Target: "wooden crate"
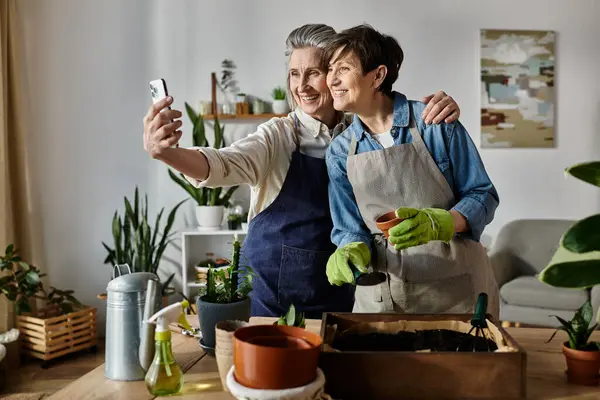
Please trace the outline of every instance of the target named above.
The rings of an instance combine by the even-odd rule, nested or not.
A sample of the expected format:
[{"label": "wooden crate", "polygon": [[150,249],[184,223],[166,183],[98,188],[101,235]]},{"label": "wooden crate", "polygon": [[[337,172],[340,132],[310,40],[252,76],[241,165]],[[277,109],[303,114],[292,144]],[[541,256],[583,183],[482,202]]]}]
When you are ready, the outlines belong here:
[{"label": "wooden crate", "polygon": [[46,361],[51,360],[75,352],[90,348],[94,348],[97,344],[96,323],[96,308],[89,307],[67,314],[56,316],[56,309],[43,309],[35,315],[23,315],[17,316],[17,327],[20,331],[21,347],[22,354],[28,355]]},{"label": "wooden crate", "polygon": [[[524,398],[526,394],[526,354],[523,348],[500,326],[494,323],[510,347],[516,348],[517,352],[410,352],[350,351],[346,352],[334,351],[323,346],[320,356],[319,365],[326,377],[326,393],[334,398],[353,399],[406,399],[435,398],[439,399],[500,398],[507,399]],[[325,313],[321,326],[321,336],[326,342],[326,326],[336,324],[339,330],[344,330],[357,323],[383,321],[387,322],[416,320],[427,321],[455,320],[469,322],[473,314],[424,315],[388,314]],[[488,314],[488,320],[493,321]]]}]

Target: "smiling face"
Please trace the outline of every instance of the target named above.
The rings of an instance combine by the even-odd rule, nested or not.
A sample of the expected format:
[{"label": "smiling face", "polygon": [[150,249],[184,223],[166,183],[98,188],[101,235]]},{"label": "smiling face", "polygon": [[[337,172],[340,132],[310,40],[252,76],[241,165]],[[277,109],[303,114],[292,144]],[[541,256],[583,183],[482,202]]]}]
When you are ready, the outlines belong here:
[{"label": "smiling face", "polygon": [[333,108],[333,103],[330,92],[327,86],[327,74],[323,66],[323,50],[313,47],[309,47],[294,50],[289,59],[289,87],[296,104],[306,113],[314,118],[323,121],[335,112]]},{"label": "smiling face", "polygon": [[343,54],[343,47],[336,51],[331,59],[327,76],[327,84],[333,96],[333,105],[336,110],[357,113],[362,109],[364,105],[369,103],[377,90],[375,75],[375,70],[363,75],[361,64],[357,55],[352,51]]}]

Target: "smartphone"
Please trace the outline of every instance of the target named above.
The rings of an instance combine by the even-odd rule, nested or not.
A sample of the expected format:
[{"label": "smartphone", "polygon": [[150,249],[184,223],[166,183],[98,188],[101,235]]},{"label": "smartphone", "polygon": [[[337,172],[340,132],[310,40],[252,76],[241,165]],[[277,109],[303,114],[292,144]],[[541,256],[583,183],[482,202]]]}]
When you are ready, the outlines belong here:
[{"label": "smartphone", "polygon": [[[164,79],[158,79],[150,82],[150,88],[153,104],[155,104],[159,101],[167,97],[168,96],[168,92],[166,83]],[[170,110],[170,106],[167,108]]]},{"label": "smartphone", "polygon": [[[153,104],[155,104],[161,100],[169,96],[167,88],[166,81],[162,79],[151,80],[149,84],[152,98]],[[171,110],[171,106],[167,106],[167,110]],[[179,142],[174,146],[179,148]],[[174,120],[170,120],[171,124]]]}]

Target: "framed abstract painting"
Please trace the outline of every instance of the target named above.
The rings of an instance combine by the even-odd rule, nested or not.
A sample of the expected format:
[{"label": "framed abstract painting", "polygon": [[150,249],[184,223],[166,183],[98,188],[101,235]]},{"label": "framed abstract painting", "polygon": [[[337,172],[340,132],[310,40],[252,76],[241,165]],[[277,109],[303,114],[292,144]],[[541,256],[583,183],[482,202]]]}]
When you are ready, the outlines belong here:
[{"label": "framed abstract painting", "polygon": [[481,148],[551,148],[555,145],[555,31],[514,30],[487,30],[481,30],[480,66],[481,84]]}]

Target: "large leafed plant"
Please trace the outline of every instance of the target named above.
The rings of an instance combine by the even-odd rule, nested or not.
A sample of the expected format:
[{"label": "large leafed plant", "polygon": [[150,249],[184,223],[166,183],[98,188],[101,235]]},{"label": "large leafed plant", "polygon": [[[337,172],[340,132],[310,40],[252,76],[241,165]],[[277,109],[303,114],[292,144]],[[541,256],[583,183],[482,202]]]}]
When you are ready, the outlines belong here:
[{"label": "large leafed plant", "polygon": [[[600,283],[600,213],[585,218],[573,224],[562,237],[557,250],[549,263],[539,275],[539,280],[553,286],[568,288],[589,288]],[[600,161],[595,161],[577,164],[566,169],[565,173],[600,188]]]}]

